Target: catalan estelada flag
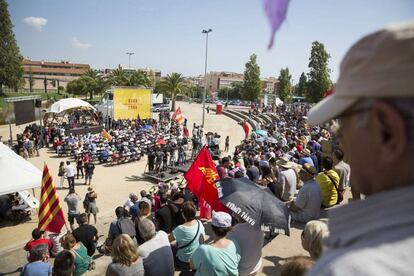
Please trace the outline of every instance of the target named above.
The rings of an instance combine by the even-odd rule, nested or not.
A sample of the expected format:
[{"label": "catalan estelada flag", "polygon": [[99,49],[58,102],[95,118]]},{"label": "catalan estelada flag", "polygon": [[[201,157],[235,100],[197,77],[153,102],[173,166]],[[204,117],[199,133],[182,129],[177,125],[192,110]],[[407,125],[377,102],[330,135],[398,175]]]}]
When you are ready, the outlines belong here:
[{"label": "catalan estelada flag", "polygon": [[59,197],[57,193],[56,188],[51,175],[48,168],[45,163],[43,171],[42,182],[39,215],[39,223],[38,227],[40,230],[53,232],[58,234],[65,223],[65,219]]},{"label": "catalan estelada flag", "polygon": [[215,183],[219,178],[219,176],[215,166],[208,149],[204,146],[191,166],[184,176],[187,181],[187,188],[199,199],[200,203],[200,213],[202,213],[202,208],[206,206],[204,206],[203,201],[209,204],[214,211],[228,211],[227,207],[226,207],[219,201],[217,188]]},{"label": "catalan estelada flag", "polygon": [[179,125],[180,123],[180,125],[184,123],[185,119],[179,106],[173,114],[172,117],[173,121],[174,119]]}]

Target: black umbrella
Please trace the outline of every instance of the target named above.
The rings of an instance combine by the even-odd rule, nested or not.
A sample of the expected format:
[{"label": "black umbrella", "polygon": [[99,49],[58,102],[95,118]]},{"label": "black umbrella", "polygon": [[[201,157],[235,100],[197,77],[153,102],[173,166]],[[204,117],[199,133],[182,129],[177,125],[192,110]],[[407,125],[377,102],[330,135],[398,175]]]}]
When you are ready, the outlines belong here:
[{"label": "black umbrella", "polygon": [[217,183],[219,199],[223,204],[251,225],[264,231],[271,231],[282,234],[289,235],[289,211],[285,203],[275,197],[273,193],[267,188],[260,187],[253,182],[246,178],[226,178]]}]

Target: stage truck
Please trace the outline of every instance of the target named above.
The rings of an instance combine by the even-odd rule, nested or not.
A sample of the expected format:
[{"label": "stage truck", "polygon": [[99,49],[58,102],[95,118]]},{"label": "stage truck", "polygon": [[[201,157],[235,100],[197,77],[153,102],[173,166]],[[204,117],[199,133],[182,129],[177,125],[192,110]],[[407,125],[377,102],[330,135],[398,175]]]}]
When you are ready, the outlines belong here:
[{"label": "stage truck", "polygon": [[151,117],[151,112],[169,111],[169,100],[161,94],[152,93],[151,89],[132,87],[114,87],[106,91],[101,102],[95,105],[97,111],[101,112],[103,118],[106,118],[108,113],[110,118],[120,119],[135,118],[139,115],[142,119]]}]

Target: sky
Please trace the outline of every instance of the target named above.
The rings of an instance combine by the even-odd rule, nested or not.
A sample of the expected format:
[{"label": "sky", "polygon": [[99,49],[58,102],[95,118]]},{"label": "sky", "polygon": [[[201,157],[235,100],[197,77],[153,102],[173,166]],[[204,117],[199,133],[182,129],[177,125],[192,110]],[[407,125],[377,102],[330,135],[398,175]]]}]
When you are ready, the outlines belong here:
[{"label": "sky", "polygon": [[204,29],[212,29],[208,43],[208,71],[228,71],[242,73],[251,54],[255,53],[261,70],[261,77],[278,77],[281,68],[288,67],[296,84],[301,73],[307,72],[312,41],[316,40],[323,43],[331,56],[328,67],[332,70],[331,79],[335,82],[339,73],[339,64],[349,47],[363,36],[388,24],[408,20],[414,20],[414,0],[291,0],[286,19],[276,36],[272,50],[267,49],[270,36],[270,28],[263,9],[262,0],[66,0],[7,0],[17,42],[23,56],[36,60],[47,60],[51,61],[68,60],[72,62],[90,64],[94,69],[114,68],[121,64],[128,67],[128,52],[135,53],[131,57],[131,67],[140,68],[148,67],[161,70],[163,75],[173,72],[179,72],[186,76],[197,76],[204,73],[205,51],[206,36],[200,32]]}]

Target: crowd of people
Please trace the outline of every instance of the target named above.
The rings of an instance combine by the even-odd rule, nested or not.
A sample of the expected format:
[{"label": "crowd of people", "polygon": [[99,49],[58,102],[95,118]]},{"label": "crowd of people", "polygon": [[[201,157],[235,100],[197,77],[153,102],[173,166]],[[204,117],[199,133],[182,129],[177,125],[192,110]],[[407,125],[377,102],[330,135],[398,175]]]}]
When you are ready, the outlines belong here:
[{"label": "crowd of people", "polygon": [[[216,168],[220,179],[229,178],[245,178],[269,191],[289,208],[292,221],[303,226],[300,242],[310,257],[294,256],[285,260],[281,268],[281,275],[379,275],[411,275],[414,268],[411,257],[414,252],[413,188],[411,171],[412,159],[412,126],[413,90],[406,87],[412,87],[414,23],[406,23],[376,32],[356,43],[346,55],[341,65],[341,73],[334,93],[308,111],[306,107],[290,109],[281,108],[277,110],[278,120],[267,125],[237,146],[233,155],[222,157]],[[213,212],[210,238],[206,235],[211,228],[197,218],[198,202],[184,184],[160,184],[149,192],[142,190],[139,197],[131,192],[126,202],[115,209],[116,218],[109,226],[106,241],[97,249],[103,254],[111,254],[112,262],[106,267],[106,275],[174,275],[176,270],[198,275],[253,275],[260,270],[265,234],[252,226],[235,213]],[[80,226],[71,233],[54,233],[49,240],[39,229],[33,230],[32,238],[25,247],[30,262],[23,267],[23,275],[41,271],[48,275],[81,275],[94,267],[91,257],[96,249],[97,230],[89,226],[88,214],[78,214]],[[331,208],[343,202],[345,190],[352,188],[352,201],[345,206]],[[330,209],[328,224],[320,218],[322,209]],[[53,268],[48,264],[49,254],[56,254]],[[351,89],[356,83],[360,89]],[[360,193],[366,196],[361,201]]]}]

